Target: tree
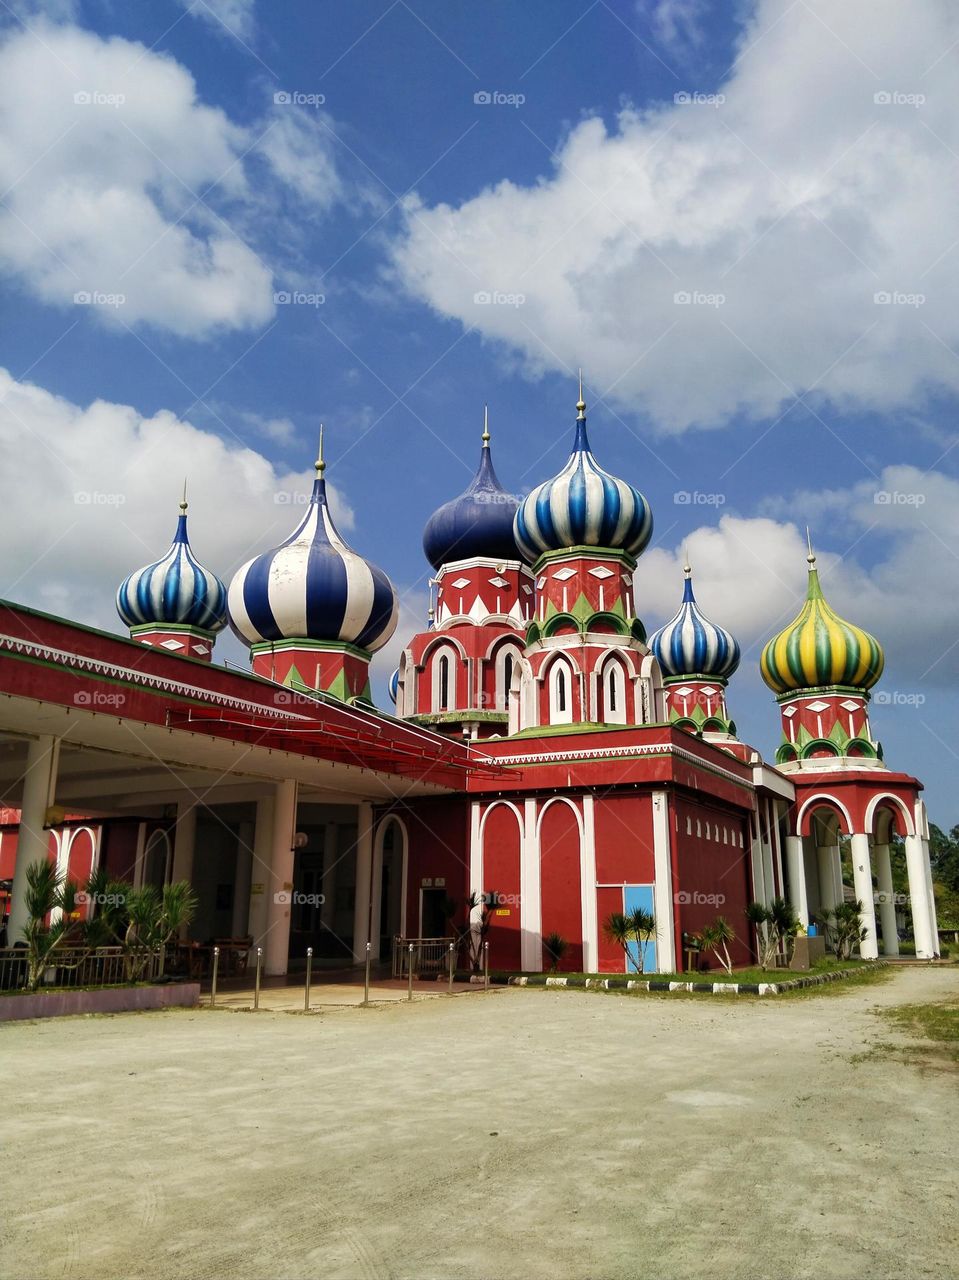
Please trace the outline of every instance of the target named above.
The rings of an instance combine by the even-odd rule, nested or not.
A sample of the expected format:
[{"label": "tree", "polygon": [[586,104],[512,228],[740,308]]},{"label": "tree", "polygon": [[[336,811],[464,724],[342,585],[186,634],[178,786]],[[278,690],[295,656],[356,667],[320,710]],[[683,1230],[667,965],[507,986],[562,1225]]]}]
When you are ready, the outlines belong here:
[{"label": "tree", "polygon": [[821,918],[827,941],[838,959],[850,959],[854,945],[861,943],[867,937],[867,929],[861,924],[861,915],[863,911],[863,902],[857,899],[853,902],[842,902]]},{"label": "tree", "polygon": [[756,927],[759,947],[759,959],[762,969],[774,967],[776,958],[785,939],[794,935],[801,926],[798,919],[785,899],[777,896],[768,906],[756,901],[749,903],[745,912],[747,919]]},{"label": "tree", "polygon": [[[657,928],[654,914],[642,908],[635,908],[631,913],[610,913],[604,924],[604,931],[608,937],[622,947],[629,962],[637,973],[644,974],[645,968],[646,948]],[[631,948],[633,941],[637,944],[635,958]]]},{"label": "tree", "polygon": [[555,973],[562,958],[568,948],[568,941],[556,932],[552,932],[543,939],[543,946],[551,961],[549,972]]},{"label": "tree", "polygon": [[[26,943],[29,989],[35,991],[40,984],[45,971],[55,957],[55,953],[68,945],[83,941],[83,926],[71,918],[77,907],[77,884],[59,873],[55,863],[44,859],[28,865],[26,872],[27,888],[26,895],[27,923],[23,929],[23,938]],[[54,910],[60,910],[59,918],[48,926],[47,919]]]},{"label": "tree", "polygon": [[164,885],[162,892],[150,885],[127,891],[125,901],[127,922],[123,943],[127,958],[127,977],[134,981],[142,980],[154,955],[159,952],[161,974],[166,946],[194,916],[198,901],[187,880]]},{"label": "tree", "polygon": [[736,935],[731,925],[723,916],[717,916],[713,923],[704,927],[697,936],[702,950],[711,950],[729,975],[732,973],[732,964],[728,949],[728,944],[735,940]]}]

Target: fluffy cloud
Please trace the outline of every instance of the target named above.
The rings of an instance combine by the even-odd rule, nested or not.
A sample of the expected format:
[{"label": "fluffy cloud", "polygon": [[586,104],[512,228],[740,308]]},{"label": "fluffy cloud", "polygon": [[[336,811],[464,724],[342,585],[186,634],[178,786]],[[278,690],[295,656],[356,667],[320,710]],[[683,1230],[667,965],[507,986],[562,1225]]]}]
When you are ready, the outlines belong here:
[{"label": "fluffy cloud", "polygon": [[270,245],[270,208],[284,210],[290,201],[309,200],[312,207],[325,207],[340,193],[334,166],[322,130],[296,106],[269,104],[268,113],[251,128],[238,126],[224,112],[198,101],[193,77],[176,61],[121,38],[105,39],[74,27],[45,24],[27,30],[11,26],[0,51],[0,187],[9,188],[0,222],[0,267],[19,277],[29,291],[46,302],[72,306],[77,295],[90,298],[92,314],[111,324],[152,324],[183,336],[204,337],[218,330],[261,326],[274,312],[272,267],[230,225],[252,228],[261,242]]},{"label": "fluffy cloud", "polygon": [[[199,560],[226,580],[250,556],[288,535],[312,486],[312,473],[282,473],[257,451],[224,440],[165,411],[147,419],[130,406],[98,401],[83,408],[34,385],[17,382],[0,368],[0,447],[6,462],[0,473],[0,537],[6,550],[0,596],[109,629],[122,631],[113,603],[116,588],[128,572],[166,552],[174,531],[183,476],[188,475],[191,541]],[[331,501],[336,521],[343,532],[353,526],[352,510],[333,487]],[[104,470],[105,457],[119,460],[115,468]]]},{"label": "fluffy cloud", "polygon": [[[805,534],[784,513],[802,511],[822,533],[825,546],[816,546],[818,566],[826,597],[839,614],[869,629],[884,646],[888,665],[884,687],[904,689],[954,689],[959,676],[959,641],[956,630],[955,601],[959,593],[959,482],[942,474],[903,465],[886,467],[879,479],[824,493],[804,493],[762,504],[770,514],[750,518],[724,515],[717,526],[697,528],[687,539],[697,598],[706,613],[732,630],[744,648],[743,669],[756,668],[763,643],[798,613],[806,589]],[[681,597],[683,547],[652,549],[641,560],[637,575],[638,608],[650,630],[675,612]],[[881,548],[878,560],[867,567],[860,557],[865,546]]]},{"label": "fluffy cloud", "polygon": [[255,26],[254,16],[255,0],[177,0],[190,15],[208,23],[225,36],[234,36],[247,43],[253,38]]},{"label": "fluffy cloud", "polygon": [[[959,389],[959,313],[953,305],[959,283],[959,240],[944,210],[959,203],[959,115],[954,111],[959,10],[947,0],[847,0],[840,6],[825,0],[758,0],[720,104],[697,100],[623,111],[611,130],[598,117],[585,118],[560,144],[550,174],[529,187],[506,180],[457,206],[410,201],[404,233],[394,248],[394,269],[407,288],[436,309],[521,353],[529,373],[587,366],[591,380],[622,407],[647,410],[667,429],[721,423],[737,413],[768,417],[799,393],[828,397],[837,407],[891,410],[914,403],[932,386]],[[496,305],[495,293],[524,296],[523,305]],[[663,10],[677,21],[696,7],[672,4]]]}]

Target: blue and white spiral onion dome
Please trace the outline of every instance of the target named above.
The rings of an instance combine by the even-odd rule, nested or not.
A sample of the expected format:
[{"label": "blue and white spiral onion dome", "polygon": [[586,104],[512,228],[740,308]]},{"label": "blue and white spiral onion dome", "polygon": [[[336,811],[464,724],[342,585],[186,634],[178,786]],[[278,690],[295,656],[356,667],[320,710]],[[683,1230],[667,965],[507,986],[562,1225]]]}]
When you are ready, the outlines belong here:
[{"label": "blue and white spiral onion dome", "polygon": [[399,679],[399,667],[392,672],[388,682],[388,693],[390,698],[394,705],[396,704],[398,695]]},{"label": "blue and white spiral onion dome", "polygon": [[515,539],[524,558],[532,564],[545,552],[577,546],[589,546],[622,550],[637,558],[646,547],[652,534],[653,520],[649,504],[640,492],[624,481],[608,474],[597,463],[591,452],[586,430],[585,405],[581,397],[577,405],[578,413],[573,450],[568,462],[559,475],[533,489],[518,508],[514,523]]},{"label": "blue and white spiral onion dome", "polygon": [[740,647],[730,632],[707,619],[700,611],[693,592],[690,567],[686,564],[683,601],[677,614],[649,638],[648,645],[659,664],[665,677],[689,677],[699,675],[725,680],[734,673],[740,662]]},{"label": "blue and white spiral onion dome", "polygon": [[180,505],[177,529],[170,549],[163,558],[139,569],[127,577],[118,589],[116,600],[118,613],[125,624],[131,628],[152,624],[189,626],[214,633],[226,626],[226,587],[219,577],[199,564],[190,547],[187,530],[187,504],[184,500]]},{"label": "blue and white spiral onion dome", "polygon": [[284,542],[250,560],[236,572],[229,589],[228,604],[231,629],[248,644],[294,639],[348,643],[371,653],[381,648],[391,637],[398,623],[399,607],[396,593],[387,575],[348,546],[336,530],[329,510],[322,457],[316,462],[316,476],[309,507],[301,523]]},{"label": "blue and white spiral onion dome", "polygon": [[423,545],[427,558],[436,570],[451,562],[480,557],[515,561],[519,555],[514,536],[514,517],[519,504],[517,499],[503,490],[493,467],[489,443],[490,433],[485,427],[479,468],[469,486],[462,494],[441,506],[431,517],[424,530]]}]

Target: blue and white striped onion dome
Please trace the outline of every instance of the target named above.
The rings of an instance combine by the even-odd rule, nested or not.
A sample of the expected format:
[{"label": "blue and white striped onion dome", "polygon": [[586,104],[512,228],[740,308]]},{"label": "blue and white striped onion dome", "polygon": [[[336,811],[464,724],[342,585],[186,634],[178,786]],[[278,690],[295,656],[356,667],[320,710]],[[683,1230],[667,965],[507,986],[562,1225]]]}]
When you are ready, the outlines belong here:
[{"label": "blue and white striped onion dome", "polygon": [[567,464],[557,476],[533,489],[521,504],[515,516],[514,533],[518,547],[526,560],[532,564],[545,552],[577,546],[590,546],[622,550],[637,558],[646,547],[652,534],[653,520],[649,504],[640,492],[624,481],[612,476],[599,467],[591,452],[586,430],[585,405],[580,393],[573,451]]},{"label": "blue and white striped onion dome", "polygon": [[666,677],[686,677],[701,675],[716,679],[726,679],[734,673],[740,662],[740,647],[730,632],[707,619],[700,610],[696,602],[691,581],[691,568],[686,564],[683,601],[677,614],[649,638],[648,645]]},{"label": "blue and white striped onion dome", "polygon": [[389,641],[398,623],[399,607],[395,590],[386,574],[349,547],[337,532],[329,510],[322,455],[315,465],[316,475],[308,510],[298,527],[284,542],[252,559],[237,571],[229,587],[228,605],[232,631],[248,644],[293,639],[348,643],[371,653]]},{"label": "blue and white striped onion dome", "polygon": [[388,690],[389,696],[394,705],[396,704],[398,695],[399,677],[399,668],[396,668],[389,678],[388,685]]},{"label": "blue and white striped onion dome", "polygon": [[427,558],[435,570],[451,562],[481,557],[503,560],[516,560],[519,554],[514,537],[514,517],[519,504],[517,499],[503,490],[492,464],[488,420],[484,425],[480,465],[468,488],[460,495],[441,506],[431,517],[424,530],[423,545]]},{"label": "blue and white striped onion dome", "polygon": [[118,589],[116,600],[118,613],[125,624],[131,628],[150,624],[190,626],[216,633],[226,625],[226,587],[219,577],[199,564],[190,547],[187,529],[187,502],[181,502],[176,532],[171,547],[163,558],[136,571],[127,577]]}]

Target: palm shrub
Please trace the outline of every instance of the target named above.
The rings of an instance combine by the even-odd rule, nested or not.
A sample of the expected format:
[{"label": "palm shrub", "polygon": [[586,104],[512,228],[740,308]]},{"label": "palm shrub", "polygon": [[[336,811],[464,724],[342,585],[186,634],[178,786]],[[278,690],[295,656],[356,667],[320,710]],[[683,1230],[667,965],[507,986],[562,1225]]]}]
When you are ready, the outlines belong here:
[{"label": "palm shrub", "polygon": [[757,933],[760,965],[763,969],[774,967],[777,955],[785,939],[794,935],[800,926],[800,922],[784,898],[776,897],[768,906],[757,901],[751,902],[747,907],[745,913],[748,920],[755,926]]},{"label": "palm shrub", "polygon": [[568,941],[557,932],[552,932],[543,939],[543,946],[551,961],[549,972],[555,973],[562,958],[568,948]]},{"label": "palm shrub", "polygon": [[728,974],[732,974],[732,965],[727,944],[735,940],[736,935],[730,923],[722,916],[717,916],[713,923],[704,927],[697,936],[702,950],[708,950],[712,952]]},{"label": "palm shrub", "polygon": [[860,920],[864,905],[860,899],[850,902],[839,903],[831,912],[826,912],[821,921],[824,927],[827,940],[837,959],[850,959],[854,945],[860,944],[867,937],[867,931]]},{"label": "palm shrub", "polygon": [[[59,873],[55,863],[43,859],[29,865],[26,871],[27,888],[26,893],[27,923],[22,930],[26,945],[28,971],[27,980],[29,989],[34,992],[40,984],[44,972],[54,958],[56,951],[83,938],[83,926],[71,918],[77,906],[77,884]],[[59,919],[48,925],[47,920],[51,912],[60,910]]]},{"label": "palm shrub", "polygon": [[[637,973],[644,974],[646,948],[656,929],[656,923],[654,914],[642,908],[635,908],[631,913],[610,913],[604,924],[604,931],[609,938],[621,946],[629,962]],[[635,958],[630,946],[633,941],[637,943]]]},{"label": "palm shrub", "polygon": [[135,981],[142,980],[153,956],[159,951],[161,974],[166,946],[194,916],[198,900],[187,880],[164,885],[161,893],[151,884],[127,891],[124,903],[127,921],[123,939],[128,979]]}]

